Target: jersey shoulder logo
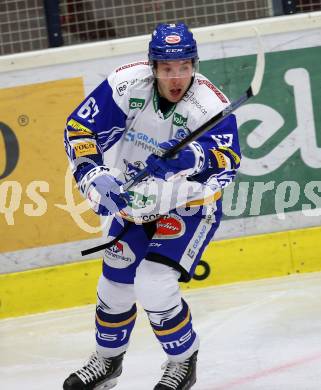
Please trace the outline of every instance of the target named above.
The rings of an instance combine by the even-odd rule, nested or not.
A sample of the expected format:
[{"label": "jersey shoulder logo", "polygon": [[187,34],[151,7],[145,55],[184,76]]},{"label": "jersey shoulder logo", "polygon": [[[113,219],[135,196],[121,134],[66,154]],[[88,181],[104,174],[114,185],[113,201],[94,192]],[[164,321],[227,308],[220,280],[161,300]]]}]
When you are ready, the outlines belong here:
[{"label": "jersey shoulder logo", "polygon": [[182,115],[175,112],[173,118],[173,124],[180,127],[184,127],[184,129],[187,125],[187,118],[183,116]]},{"label": "jersey shoulder logo", "polygon": [[144,107],[145,103],[145,99],[135,98],[130,98],[129,101],[129,108],[132,109],[142,109]]}]

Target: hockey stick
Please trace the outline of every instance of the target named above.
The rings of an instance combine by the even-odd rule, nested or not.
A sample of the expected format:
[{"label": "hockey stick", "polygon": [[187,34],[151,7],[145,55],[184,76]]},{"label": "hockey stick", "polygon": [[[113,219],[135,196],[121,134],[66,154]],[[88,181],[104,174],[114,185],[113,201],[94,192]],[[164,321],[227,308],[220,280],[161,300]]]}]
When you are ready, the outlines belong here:
[{"label": "hockey stick", "polygon": [[[253,79],[250,86],[244,94],[220,112],[206,122],[196,130],[187,136],[175,146],[165,152],[160,158],[164,159],[173,157],[190,143],[195,140],[221,122],[226,117],[229,115],[252,97],[257,95],[260,90],[263,78],[265,66],[265,57],[262,43],[257,30],[255,30],[258,41],[258,49],[255,72]],[[150,175],[149,174],[145,167],[131,179],[122,185],[121,192],[126,192],[133,186],[145,178]]]}]

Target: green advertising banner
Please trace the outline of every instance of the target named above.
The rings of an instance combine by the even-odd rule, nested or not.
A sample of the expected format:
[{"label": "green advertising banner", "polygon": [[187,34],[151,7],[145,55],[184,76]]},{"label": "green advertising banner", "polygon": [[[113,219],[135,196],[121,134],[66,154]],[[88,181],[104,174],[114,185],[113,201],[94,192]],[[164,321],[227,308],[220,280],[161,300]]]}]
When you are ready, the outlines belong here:
[{"label": "green advertising banner", "polygon": [[[282,220],[286,212],[301,211],[303,216],[321,216],[321,75],[320,71],[321,55],[321,46],[309,48],[266,53],[266,66],[262,88],[259,95],[237,110],[240,140],[243,157],[240,171],[235,182],[224,191],[224,209],[225,219],[278,214]],[[253,55],[201,62],[201,71],[232,100],[238,98],[249,86],[254,73],[256,57]]]}]

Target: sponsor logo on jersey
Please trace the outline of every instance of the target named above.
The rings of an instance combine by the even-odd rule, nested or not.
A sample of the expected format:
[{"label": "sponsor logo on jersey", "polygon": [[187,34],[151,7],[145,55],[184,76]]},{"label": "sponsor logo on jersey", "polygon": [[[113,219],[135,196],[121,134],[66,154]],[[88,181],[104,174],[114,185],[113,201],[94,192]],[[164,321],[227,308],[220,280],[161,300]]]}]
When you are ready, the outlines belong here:
[{"label": "sponsor logo on jersey", "polygon": [[227,99],[226,98],[220,90],[212,84],[209,80],[197,79],[198,84],[200,85],[204,85],[204,84],[215,93],[218,98],[224,103],[228,103]]},{"label": "sponsor logo on jersey", "polygon": [[[93,132],[88,128],[77,121],[73,119],[70,119],[67,124],[69,126],[73,129],[73,130],[68,129],[68,136],[72,136],[89,135],[93,135]],[[73,131],[74,129],[76,131]]]},{"label": "sponsor logo on jersey", "polygon": [[187,254],[187,256],[191,258],[191,259],[195,259],[194,258],[196,254],[197,253],[193,250],[189,248]]},{"label": "sponsor logo on jersey", "polygon": [[123,244],[119,243],[121,242],[116,242],[112,247],[111,245],[110,250],[115,253],[123,254]]},{"label": "sponsor logo on jersey", "polygon": [[118,214],[123,218],[139,224],[143,223],[147,223],[155,220],[159,218],[160,216],[161,215],[157,213],[153,214],[149,214],[143,215],[133,216],[129,214],[123,210],[121,210]]},{"label": "sponsor logo on jersey", "polygon": [[182,100],[186,102],[189,102],[201,111],[203,115],[206,115],[207,113],[207,111],[203,105],[195,98],[194,93],[195,92],[187,91],[184,96]]},{"label": "sponsor logo on jersey", "polygon": [[214,155],[217,162],[218,169],[219,168],[225,168],[227,166],[227,162],[226,162],[224,154],[219,151],[215,149],[210,149],[210,150],[213,154]]},{"label": "sponsor logo on jersey", "polygon": [[150,222],[156,220],[154,219],[158,219],[160,216],[161,215],[157,213],[155,214],[150,214],[141,216],[141,221],[144,223]]},{"label": "sponsor logo on jersey", "polygon": [[188,90],[189,91],[186,91],[182,99],[183,101],[187,102],[190,98],[191,97],[195,94],[194,93]]},{"label": "sponsor logo on jersey", "polygon": [[105,253],[104,260],[106,264],[114,268],[121,269],[125,268],[132,264],[135,261],[136,257],[134,253],[126,242],[120,242],[118,241],[109,248],[105,249]]},{"label": "sponsor logo on jersey", "polygon": [[98,153],[97,151],[96,144],[93,142],[82,142],[74,145],[75,156],[78,157],[80,157],[88,155],[96,154]]},{"label": "sponsor logo on jersey", "polygon": [[151,77],[144,77],[146,78],[139,79],[135,78],[128,81],[126,80],[118,84],[116,87],[117,92],[119,96],[123,96],[125,93],[128,87],[140,82],[147,83],[151,82],[154,79]]},{"label": "sponsor logo on jersey", "polygon": [[152,206],[156,204],[156,195],[153,195],[145,196],[140,193],[133,191],[128,191],[130,199],[129,202],[129,206],[133,209],[140,209]]},{"label": "sponsor logo on jersey", "polygon": [[208,220],[205,220],[203,224],[197,230],[192,238],[193,241],[191,241],[187,248],[187,250],[186,255],[193,260],[194,260],[197,255],[199,252],[199,248],[203,245],[205,237],[207,233],[209,228],[209,224],[211,225]]},{"label": "sponsor logo on jersey", "polygon": [[141,109],[143,108],[145,103],[145,99],[135,98],[130,98],[129,103],[129,108],[132,109]]},{"label": "sponsor logo on jersey", "polygon": [[186,118],[179,114],[175,112],[173,118],[173,124],[177,126],[186,128],[187,122],[187,118]]},{"label": "sponsor logo on jersey", "polygon": [[161,153],[158,148],[159,142],[154,138],[142,132],[136,132],[136,131],[132,129],[133,130],[128,130],[125,136],[125,141],[129,142],[133,142],[135,146],[143,149],[155,154],[160,155]]},{"label": "sponsor logo on jersey", "polygon": [[141,61],[137,62],[124,65],[116,69],[116,73],[118,73],[120,71],[133,67],[140,65],[149,65],[149,62],[147,61]]},{"label": "sponsor logo on jersey", "polygon": [[225,151],[229,158],[232,159],[235,163],[237,165],[239,164],[241,160],[240,156],[236,153],[230,148],[226,147],[222,146],[224,147],[220,147],[220,150],[224,153]]},{"label": "sponsor logo on jersey", "polygon": [[181,41],[181,37],[177,35],[169,35],[168,37],[167,35],[165,39],[166,43],[171,44],[176,44],[180,42]]},{"label": "sponsor logo on jersey", "polygon": [[127,88],[129,83],[127,82],[129,81],[125,81],[120,83],[116,86],[117,93],[118,91],[119,96],[123,96]]},{"label": "sponsor logo on jersey", "polygon": [[206,234],[207,230],[207,226],[204,224],[201,228],[196,238],[192,244],[192,248],[195,250],[203,243],[205,234]]},{"label": "sponsor logo on jersey", "polygon": [[154,235],[154,238],[159,239],[172,239],[180,237],[185,233],[186,228],[185,223],[181,217],[177,215],[173,214],[171,215],[164,216],[159,219],[156,224],[157,229]]}]

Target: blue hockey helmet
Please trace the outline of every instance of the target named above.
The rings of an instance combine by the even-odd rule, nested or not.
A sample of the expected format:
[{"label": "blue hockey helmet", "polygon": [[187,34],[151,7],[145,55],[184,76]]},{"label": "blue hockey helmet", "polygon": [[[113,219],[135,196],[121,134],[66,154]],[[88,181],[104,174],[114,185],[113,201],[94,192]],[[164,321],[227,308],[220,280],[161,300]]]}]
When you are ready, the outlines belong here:
[{"label": "blue hockey helmet", "polygon": [[177,60],[192,59],[197,62],[198,58],[197,45],[192,33],[184,23],[180,23],[176,24],[159,24],[153,32],[151,40],[149,43],[149,49],[148,56],[150,62],[166,60]]}]

